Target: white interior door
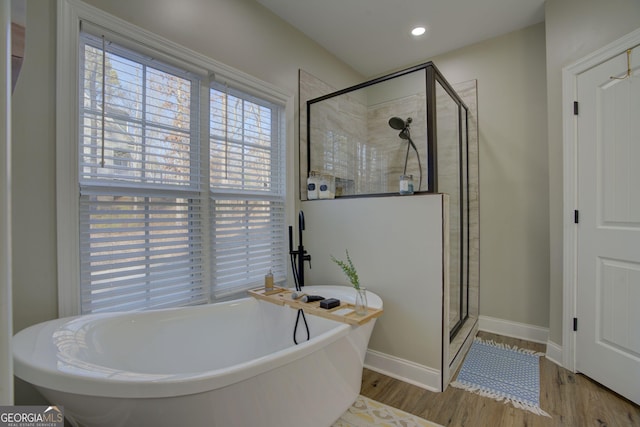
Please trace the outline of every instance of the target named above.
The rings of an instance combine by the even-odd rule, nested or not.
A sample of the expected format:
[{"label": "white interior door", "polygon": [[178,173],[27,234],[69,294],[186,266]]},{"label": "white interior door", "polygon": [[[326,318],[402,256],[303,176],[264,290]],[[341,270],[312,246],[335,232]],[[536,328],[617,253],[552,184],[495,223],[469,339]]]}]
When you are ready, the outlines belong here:
[{"label": "white interior door", "polygon": [[[577,88],[579,112],[577,120],[577,139],[578,161],[577,166],[579,222],[577,226],[577,281],[576,304],[578,324],[576,339],[576,369],[634,402],[640,405],[640,46],[629,55],[625,52],[577,76]],[[624,79],[610,78],[625,76],[628,66],[628,56],[633,75]]]}]

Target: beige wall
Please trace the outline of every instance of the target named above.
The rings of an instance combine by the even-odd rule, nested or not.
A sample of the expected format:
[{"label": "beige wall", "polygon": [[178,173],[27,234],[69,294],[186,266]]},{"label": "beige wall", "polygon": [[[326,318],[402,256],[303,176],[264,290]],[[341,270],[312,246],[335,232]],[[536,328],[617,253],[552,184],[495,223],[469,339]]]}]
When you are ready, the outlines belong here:
[{"label": "beige wall", "polygon": [[550,340],[562,346],[562,288],[563,262],[562,258],[563,244],[563,192],[562,111],[562,68],[640,27],[640,0],[547,0],[545,5],[546,27],[546,58],[548,137],[549,172],[550,272]]},{"label": "beige wall", "polygon": [[546,123],[545,24],[538,24],[533,26],[451,52],[431,59],[451,84],[477,78],[480,182],[480,315],[542,327],[548,327],[549,313],[548,172],[547,168]]},{"label": "beige wall", "polygon": [[0,89],[0,232],[0,405],[13,405],[13,376],[11,347],[12,327],[11,285],[12,281],[10,259],[11,261],[11,214],[9,204],[11,195],[10,191],[11,127],[11,94],[7,84],[11,77],[9,65],[11,64],[11,52],[7,47],[12,35],[11,28],[12,24],[11,7],[10,2],[1,2],[0,7],[0,27],[2,31],[0,35],[0,43],[2,47],[0,51],[0,78],[4,83]]},{"label": "beige wall", "polygon": [[[27,5],[27,23],[25,57],[18,81],[12,97],[12,209],[13,320],[14,332],[32,324],[57,317],[57,289],[55,193],[55,55],[56,49],[55,2],[39,2],[29,1]],[[15,387],[15,404],[45,404],[33,389],[18,380]]]},{"label": "beige wall", "polygon": [[25,58],[12,100],[13,152],[12,160],[13,172],[12,192],[13,238],[13,276],[14,330],[18,331],[31,324],[57,317],[57,289],[55,191],[55,83],[56,26],[55,22],[56,2],[40,2],[28,1],[27,6],[27,22]]},{"label": "beige wall", "polygon": [[312,70],[315,75],[336,87],[344,87],[360,82],[361,77],[318,45],[253,0],[134,0],[89,0],[85,2],[168,39],[281,88],[293,95],[297,92],[298,68]]}]

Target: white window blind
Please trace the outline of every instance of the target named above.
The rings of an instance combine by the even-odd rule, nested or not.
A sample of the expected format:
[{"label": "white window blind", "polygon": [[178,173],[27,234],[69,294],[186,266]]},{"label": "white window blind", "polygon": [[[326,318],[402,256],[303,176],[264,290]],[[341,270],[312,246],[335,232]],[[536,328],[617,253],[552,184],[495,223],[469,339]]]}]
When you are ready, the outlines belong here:
[{"label": "white window blind", "polygon": [[90,30],[80,31],[78,180],[79,184],[80,313],[149,309],[205,303],[214,299],[240,296],[247,290],[261,285],[265,274],[271,269],[277,281],[286,278],[284,135],[283,130],[283,106],[234,88],[211,82],[208,101],[201,107],[200,97],[206,93],[201,76],[167,63],[167,54],[153,56],[146,45],[137,50],[135,43],[113,35],[102,36],[93,26],[87,25]]},{"label": "white window blind", "polygon": [[285,201],[283,150],[281,139],[281,124],[282,107],[214,82],[210,91],[210,189],[213,293],[216,298],[221,298],[261,284],[266,274],[271,268],[276,279],[286,278]]},{"label": "white window blind", "polygon": [[203,213],[200,188],[202,180],[199,155],[198,108],[199,81],[197,77],[91,34],[82,31],[80,39],[80,115],[79,144],[81,313],[154,308],[199,303],[208,301],[208,287],[203,283]]}]

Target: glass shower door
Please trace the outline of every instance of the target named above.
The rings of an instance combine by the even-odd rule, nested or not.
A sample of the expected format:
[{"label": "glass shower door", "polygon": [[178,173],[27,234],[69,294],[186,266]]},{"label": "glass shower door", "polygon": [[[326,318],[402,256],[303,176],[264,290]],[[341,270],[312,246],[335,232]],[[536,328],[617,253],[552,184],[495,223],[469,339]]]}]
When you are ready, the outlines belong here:
[{"label": "glass shower door", "polygon": [[467,152],[466,111],[456,100],[440,83],[436,80],[436,104],[437,164],[437,192],[449,194],[449,209],[448,213],[449,233],[449,314],[448,323],[450,339],[454,337],[468,316],[468,217]]}]

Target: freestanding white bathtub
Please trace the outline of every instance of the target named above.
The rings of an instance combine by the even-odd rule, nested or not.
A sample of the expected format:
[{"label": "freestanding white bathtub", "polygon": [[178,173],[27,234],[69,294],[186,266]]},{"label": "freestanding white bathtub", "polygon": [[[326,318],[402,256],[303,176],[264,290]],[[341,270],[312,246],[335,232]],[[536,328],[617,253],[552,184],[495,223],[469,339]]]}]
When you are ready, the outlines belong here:
[{"label": "freestanding white bathtub", "polygon": [[[16,376],[32,384],[53,404],[63,406],[68,421],[74,426],[95,427],[147,426],[224,427],[300,427],[328,427],[353,403],[360,391],[363,362],[375,319],[361,326],[353,326],[306,314],[312,339],[294,346],[293,332],[297,310],[250,298],[202,306],[142,312],[92,315],[53,320],[30,327],[18,333],[13,339],[14,367]],[[355,291],[345,286],[306,286],[304,292],[354,302]],[[381,298],[368,292],[369,306],[382,308]],[[297,336],[299,342],[306,340],[306,328],[300,323]]]}]

